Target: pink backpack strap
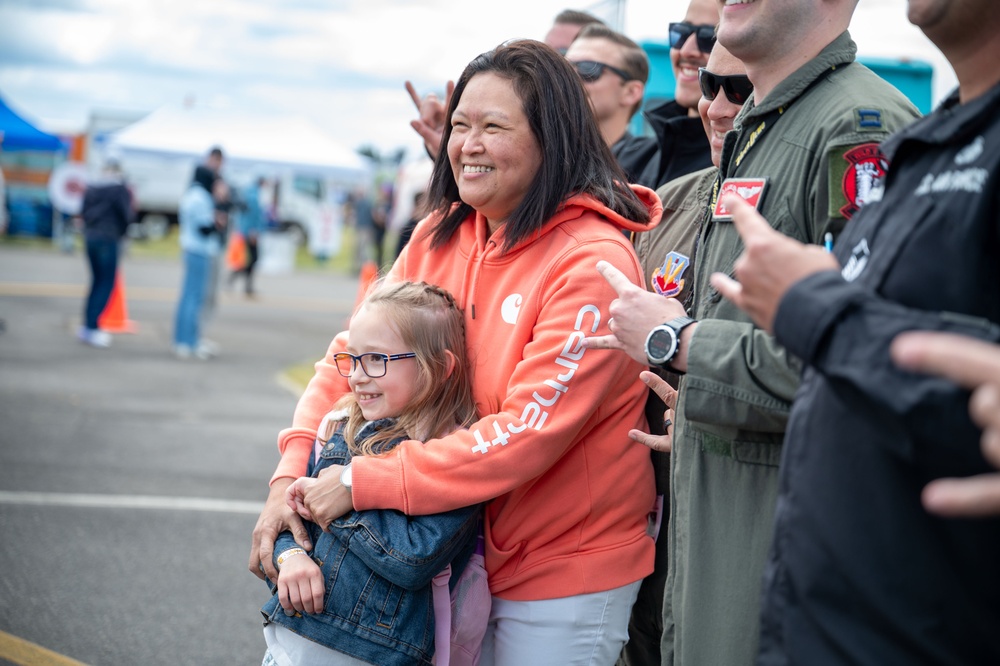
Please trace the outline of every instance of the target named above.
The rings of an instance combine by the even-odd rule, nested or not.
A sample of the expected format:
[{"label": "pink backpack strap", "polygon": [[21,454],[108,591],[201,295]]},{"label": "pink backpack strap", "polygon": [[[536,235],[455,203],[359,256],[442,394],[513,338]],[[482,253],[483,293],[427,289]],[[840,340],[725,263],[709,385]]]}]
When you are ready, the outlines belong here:
[{"label": "pink backpack strap", "polygon": [[451,600],[449,586],[452,570],[450,563],[432,579],[432,583],[435,624],[435,666],[449,666],[451,649]]}]

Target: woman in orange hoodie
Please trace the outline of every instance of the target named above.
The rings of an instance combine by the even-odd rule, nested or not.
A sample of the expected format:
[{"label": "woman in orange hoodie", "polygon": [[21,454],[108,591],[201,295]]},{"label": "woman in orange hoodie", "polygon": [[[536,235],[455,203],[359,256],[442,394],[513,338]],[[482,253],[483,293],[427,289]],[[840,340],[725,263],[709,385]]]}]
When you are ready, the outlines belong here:
[{"label": "woman in orange hoodie", "polygon": [[406,441],[384,456],[363,458],[319,478],[300,480],[322,416],[348,388],[332,360],[344,348],[345,334],[336,336],[299,403],[291,427],[279,435],[280,462],[254,536],[250,571],[270,567],[274,533],[289,526],[300,538],[292,505],[302,506],[321,525],[352,509],[396,509],[412,516],[436,513],[486,501],[486,561],[493,601],[491,623],[483,651],[483,664],[613,664],[627,638],[627,620],[641,579],[652,571],[654,546],[647,527],[655,492],[649,449],[628,439],[630,429],[645,429],[646,386],[634,380],[643,367],[623,355],[584,350],[582,338],[609,332],[606,314],[615,293],[593,267],[605,259],[641,285],[641,267],[623,231],[645,230],[658,223],[662,210],[654,191],[624,184],[624,176],[601,137],[577,73],[563,57],[538,41],[508,42],[470,62],[455,87],[429,193],[432,214],[418,225],[388,279],[428,281],[452,292],[464,310],[474,395],[481,419],[467,429],[424,443]]}]

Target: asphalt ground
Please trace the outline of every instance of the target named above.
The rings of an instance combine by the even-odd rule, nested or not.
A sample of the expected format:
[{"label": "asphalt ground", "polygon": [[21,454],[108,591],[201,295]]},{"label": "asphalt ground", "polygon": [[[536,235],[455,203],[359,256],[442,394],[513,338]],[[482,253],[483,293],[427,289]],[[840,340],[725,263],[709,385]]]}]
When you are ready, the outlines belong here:
[{"label": "asphalt ground", "polygon": [[82,255],[0,245],[0,548],[0,664],[260,664],[264,649],[259,608],[269,596],[264,584],[246,571],[251,533],[277,459],[276,433],[289,425],[299,389],[281,378],[287,367],[320,358],[332,336],[343,327],[356,296],[357,278],[320,272],[258,276],[256,301],[223,290],[204,334],[221,345],[221,355],[209,361],[179,360],[170,353],[173,316],[182,273],[179,261],[125,257],[121,265],[128,318],[137,324],[137,333],[116,335],[110,349],[94,349],[73,338],[81,319],[88,272]]}]

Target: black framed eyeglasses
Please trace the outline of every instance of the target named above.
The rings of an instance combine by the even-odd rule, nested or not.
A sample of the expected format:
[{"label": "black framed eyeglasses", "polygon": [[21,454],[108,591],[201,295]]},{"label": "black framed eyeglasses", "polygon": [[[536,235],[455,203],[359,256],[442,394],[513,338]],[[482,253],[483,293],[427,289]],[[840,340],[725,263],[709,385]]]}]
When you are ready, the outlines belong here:
[{"label": "black framed eyeglasses", "polygon": [[671,48],[680,49],[692,34],[696,34],[696,39],[697,45],[700,51],[707,54],[711,52],[716,40],[715,31],[715,26],[707,24],[697,25],[686,22],[673,22],[669,24],[669,44]]},{"label": "black framed eyeglasses", "polygon": [[371,352],[358,355],[354,355],[346,352],[334,353],[334,361],[340,374],[345,377],[350,377],[359,363],[367,376],[371,378],[383,377],[387,370],[387,363],[391,361],[417,357],[415,353],[388,354]]},{"label": "black framed eyeglasses", "polygon": [[623,70],[607,64],[595,61],[579,61],[571,63],[576,69],[579,75],[584,82],[592,82],[597,80],[602,76],[605,69],[609,70],[617,75],[625,81],[635,80],[635,77]]},{"label": "black framed eyeglasses", "polygon": [[743,105],[753,91],[753,85],[746,75],[717,75],[705,68],[699,68],[699,82],[702,94],[708,101],[714,101],[720,89],[725,93],[727,99],[734,104]]}]

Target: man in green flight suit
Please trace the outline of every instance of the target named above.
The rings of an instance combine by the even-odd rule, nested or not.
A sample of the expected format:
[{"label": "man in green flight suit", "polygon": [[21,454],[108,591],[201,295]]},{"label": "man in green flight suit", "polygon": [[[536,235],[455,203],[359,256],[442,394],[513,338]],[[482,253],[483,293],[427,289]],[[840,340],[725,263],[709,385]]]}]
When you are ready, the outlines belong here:
[{"label": "man in green flight suit", "polygon": [[847,30],[858,0],[718,0],[722,10],[717,40],[744,63],[755,90],[726,137],[719,172],[697,242],[692,300],[689,313],[678,301],[625,284],[611,267],[599,262],[598,269],[620,293],[610,310],[612,336],[587,339],[587,347],[622,349],[634,358],[684,375],[679,385],[672,443],[670,509],[668,530],[670,563],[664,602],[663,663],[684,666],[753,664],[758,646],[761,578],[771,538],[783,436],[800,372],[801,364],[708,283],[712,272],[730,273],[744,246],[719,195],[735,191],[757,208],[778,231],[805,243],[820,243],[835,237],[865,200],[869,188],[885,169],[877,144],[919,116],[904,95],[855,61],[856,47]]}]

